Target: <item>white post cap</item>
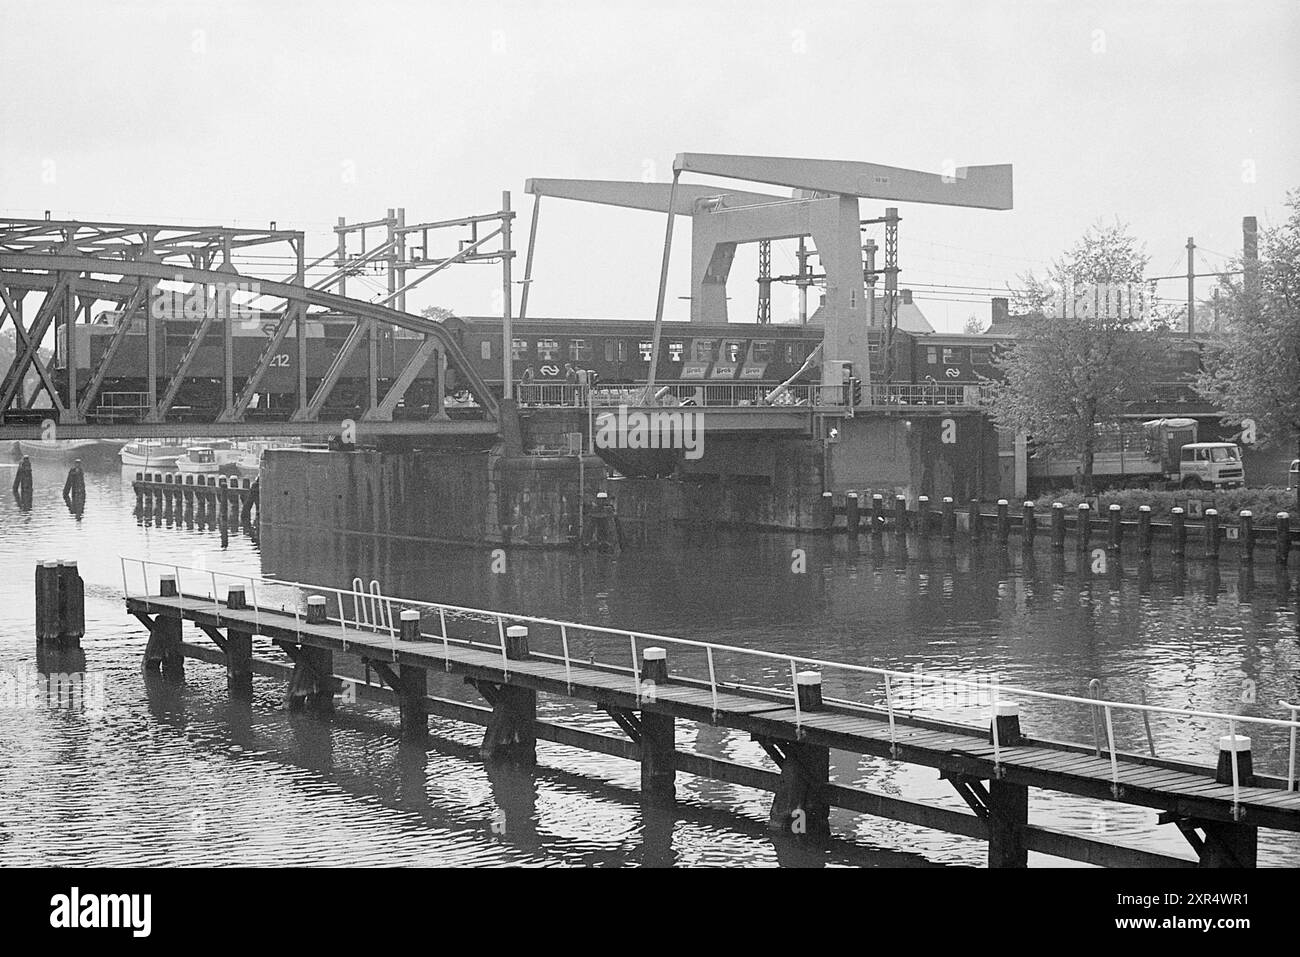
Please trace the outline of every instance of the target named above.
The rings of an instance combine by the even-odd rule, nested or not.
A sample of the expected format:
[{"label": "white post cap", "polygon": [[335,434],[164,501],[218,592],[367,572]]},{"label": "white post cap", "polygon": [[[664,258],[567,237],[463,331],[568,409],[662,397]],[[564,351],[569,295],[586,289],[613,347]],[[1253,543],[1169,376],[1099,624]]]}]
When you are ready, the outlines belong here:
[{"label": "white post cap", "polygon": [[807,686],[820,685],[822,680],[822,676],[820,672],[814,671],[801,671],[796,673],[796,684]]},{"label": "white post cap", "polygon": [[596,498],[600,499],[608,497],[608,493],[603,491],[597,493]]},{"label": "white post cap", "polygon": [[823,498],[828,497],[833,497],[833,493],[830,491],[825,491],[821,494]]},{"label": "white post cap", "polygon": [[1174,514],[1184,514],[1184,509],[1180,507],[1173,507],[1170,511]]},{"label": "white post cap", "polygon": [[[176,579],[175,573],[164,573],[160,575],[160,581],[170,581],[174,582]],[[47,562],[44,564],[48,567],[53,567],[58,563]]]},{"label": "white post cap", "polygon": [[1057,501],[1052,503],[1052,508],[1057,508],[1062,509],[1065,507],[1063,503]]},{"label": "white post cap", "polygon": [[858,498],[857,492],[853,491],[847,491],[846,494],[846,498],[854,498],[854,499]]},{"label": "white post cap", "polygon": [[420,617],[420,611],[413,609],[405,609],[400,612],[400,621],[418,621]]},{"label": "white post cap", "polygon": [[1227,735],[1220,738],[1219,745],[1220,751],[1243,753],[1251,751],[1251,739],[1247,736],[1238,734],[1236,735]]},{"label": "white post cap", "polygon": [[1078,505],[1078,510],[1083,511],[1090,510],[1091,506],[1087,502],[1083,502]]},{"label": "white post cap", "polygon": [[245,586],[242,584],[230,584],[227,588],[227,596],[233,593],[237,593],[243,595],[245,591]]},{"label": "white post cap", "polygon": [[326,597],[323,595],[312,595],[307,598],[307,604],[310,606],[322,606],[326,604]]},{"label": "white post cap", "polygon": [[1218,512],[1216,509],[1212,508],[1205,509],[1205,514],[1208,516],[1212,515],[1217,516]]},{"label": "white post cap", "polygon": [[1113,512],[1122,510],[1120,504],[1111,503],[1108,510]]},{"label": "white post cap", "polygon": [[951,503],[955,500],[950,496],[944,496],[942,501],[946,503]]},{"label": "white post cap", "polygon": [[1253,512],[1248,509],[1244,509],[1239,512],[1239,517],[1248,518],[1253,517]]},{"label": "white post cap", "polygon": [[1023,502],[1023,506],[1027,508],[1031,508],[1035,506],[1035,502],[1033,501],[1027,500]]},{"label": "white post cap", "polygon": [[1019,715],[1019,708],[1018,703],[1002,701],[995,704],[994,713],[994,717],[1013,717]]},{"label": "white post cap", "polygon": [[919,502],[929,502],[929,496],[921,495],[917,497]]},{"label": "white post cap", "polygon": [[643,650],[643,656],[646,661],[651,661],[666,660],[666,649],[659,647],[650,647]]},{"label": "white post cap", "polygon": [[506,633],[507,637],[524,637],[528,635],[528,630],[527,626],[517,625],[506,627]]},{"label": "white post cap", "polygon": [[1138,509],[1139,512],[1150,512],[1151,510],[1150,506],[1146,505],[1141,505]]},{"label": "white post cap", "polygon": [[1281,511],[1277,513],[1277,519],[1289,519],[1290,517],[1289,513],[1285,511]]},{"label": "white post cap", "polygon": [[1008,506],[1009,504],[1008,500],[1004,499],[997,500],[997,504],[999,507],[1004,506]]}]

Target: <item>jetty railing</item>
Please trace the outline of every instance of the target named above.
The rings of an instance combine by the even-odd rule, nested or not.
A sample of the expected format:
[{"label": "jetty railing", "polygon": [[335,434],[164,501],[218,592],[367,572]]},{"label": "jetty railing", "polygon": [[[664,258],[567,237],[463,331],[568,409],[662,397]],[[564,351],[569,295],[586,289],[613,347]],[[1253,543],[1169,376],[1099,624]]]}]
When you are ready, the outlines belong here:
[{"label": "jetty railing", "polygon": [[[172,575],[179,597],[213,603],[213,613],[219,620],[225,607],[218,598],[219,580],[248,586],[246,598],[260,628],[263,611],[291,612],[298,628],[305,622],[304,604],[310,594],[327,598],[326,621],[341,626],[345,651],[348,631],[369,637],[388,635],[387,647],[395,661],[401,643],[390,624],[402,609],[427,610],[437,615],[439,631],[433,635],[421,629],[421,637],[432,642],[499,652],[503,674],[509,676],[511,661],[507,654],[506,628],[518,625],[530,626],[531,658],[562,662],[571,691],[573,666],[593,667],[628,675],[638,704],[655,699],[655,685],[640,679],[640,655],[646,648],[670,645],[684,653],[673,657],[673,681],[697,683],[711,692],[715,719],[721,693],[737,692],[790,702],[797,730],[802,730],[804,719],[797,690],[801,673],[811,670],[838,677],[845,694],[860,689],[860,679],[878,678],[873,695],[844,698],[824,694],[823,702],[869,712],[888,720],[891,749],[897,749],[897,716],[915,714],[898,695],[899,685],[938,684],[943,689],[976,692],[969,700],[996,716],[999,704],[1041,701],[1102,710],[1114,795],[1121,786],[1114,716],[1117,712],[1141,717],[1156,714],[1225,724],[1231,757],[1234,815],[1239,801],[1238,728],[1253,727],[1289,730],[1287,790],[1296,790],[1296,763],[1300,705],[1278,702],[1291,716],[1283,719],[1061,694],[1002,684],[995,675],[984,681],[869,666],[591,624],[384,595],[373,581],[371,590],[338,588],[121,556],[124,597],[144,598],[161,595],[161,586],[150,589],[150,569],[156,569],[155,582]],[[995,771],[1002,767],[1004,749],[995,719],[987,726],[971,726],[971,731],[991,733]],[[750,664],[743,679],[719,677],[719,664],[738,659]],[[476,636],[452,637],[448,621],[481,625]],[[615,650],[615,662],[596,661],[592,640],[604,641],[601,651]],[[686,666],[691,655],[708,677],[693,677]],[[536,650],[548,632],[558,653]],[[132,593],[130,568],[137,569],[142,591]],[[186,590],[185,584],[209,590],[207,594]],[[583,647],[574,648],[575,636],[584,637]],[[345,612],[349,601],[354,612],[350,620]],[[328,600],[333,597],[335,614],[330,614]]]}]

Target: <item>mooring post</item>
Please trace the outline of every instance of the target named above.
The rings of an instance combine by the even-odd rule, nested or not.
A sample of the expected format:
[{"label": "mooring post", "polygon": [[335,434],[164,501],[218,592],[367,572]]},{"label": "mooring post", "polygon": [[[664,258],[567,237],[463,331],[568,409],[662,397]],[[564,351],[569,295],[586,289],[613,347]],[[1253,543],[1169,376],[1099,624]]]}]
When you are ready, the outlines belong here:
[{"label": "mooring post", "polygon": [[920,495],[917,501],[917,514],[916,523],[918,535],[922,539],[928,539],[929,535],[931,517],[930,506],[930,500],[928,496]]},{"label": "mooring post", "polygon": [[[234,698],[251,699],[253,688],[252,655],[252,632],[238,628],[227,622],[226,649],[227,690]],[[227,589],[226,604],[228,611],[241,611],[247,609],[245,587],[241,584],[232,584]]]},{"label": "mooring post", "polygon": [[1151,552],[1152,542],[1151,508],[1145,504],[1138,507],[1138,548],[1140,555],[1149,556]]},{"label": "mooring post", "polygon": [[1242,563],[1253,564],[1255,542],[1253,522],[1253,512],[1249,510],[1242,510],[1239,514],[1239,523],[1238,536],[1240,544],[1239,549],[1239,559]]},{"label": "mooring post", "polygon": [[832,491],[824,491],[821,496],[818,506],[817,526],[823,530],[830,530],[833,525],[834,518],[833,495]]},{"label": "mooring post", "polygon": [[[1257,866],[1258,828],[1238,821],[1228,822],[1197,820],[1193,823],[1205,830],[1205,838],[1198,848],[1201,867],[1253,868]],[[1251,753],[1251,739],[1245,735],[1233,734],[1220,737],[1216,782],[1227,787],[1234,787],[1233,757],[1236,758],[1236,787],[1254,787],[1253,765]]]},{"label": "mooring post", "polygon": [[[1028,823],[1028,786],[1009,783],[995,776],[989,781],[988,824],[989,839],[988,862],[989,868],[1027,868],[1028,854],[1023,837]],[[997,741],[1000,748],[1017,746],[1023,742],[1018,705],[1010,702],[998,702],[991,718],[989,741],[993,743],[993,724],[997,729]]]},{"label": "mooring post", "polygon": [[58,585],[58,632],[56,640],[59,648],[63,650],[80,649],[80,639],[85,635],[84,594],[84,583],[79,573],[77,560],[63,560],[58,563],[57,573]]},{"label": "mooring post", "polygon": [[1060,502],[1053,502],[1051,508],[1051,547],[1055,550],[1060,551],[1064,549],[1065,529],[1065,505]]},{"label": "mooring post", "polygon": [[46,561],[37,564],[35,568],[35,626],[37,642],[41,644],[51,644],[57,641],[60,627],[59,612],[59,563],[55,561]]},{"label": "mooring post", "polygon": [[[829,748],[796,741],[779,741],[785,757],[781,766],[781,778],[774,796],[769,817],[769,828],[803,836],[829,836],[829,805],[827,791],[829,784]],[[795,688],[801,714],[821,711],[823,704],[820,672],[804,671],[796,673]]]},{"label": "mooring post", "polygon": [[141,472],[136,472],[133,487],[136,499],[136,504],[135,509],[137,514],[142,514],[144,510],[144,486]]},{"label": "mooring post", "polygon": [[[482,756],[488,760],[503,760],[529,767],[536,763],[536,691],[504,682],[498,685],[480,681],[479,688],[492,706],[492,713],[488,720],[481,749]],[[528,628],[517,625],[505,628],[504,648],[506,660],[526,660],[529,656]]]},{"label": "mooring post", "polygon": [[955,540],[956,522],[956,517],[954,499],[950,496],[944,496],[942,500],[942,531],[945,542],[951,543]]},{"label": "mooring post", "polygon": [[659,647],[649,647],[642,650],[640,665],[640,730],[641,786],[643,796],[668,801],[675,801],[675,718],[671,715],[654,711],[659,690],[668,680],[666,649]]},{"label": "mooring post", "polygon": [[1185,557],[1186,539],[1185,514],[1182,507],[1172,507],[1171,512],[1171,519],[1172,555],[1175,560],[1180,560]]},{"label": "mooring post", "polygon": [[[176,677],[184,677],[184,657],[182,647],[182,618],[170,616],[162,611],[156,611],[150,635],[144,654],[144,666],[147,671],[156,672],[161,670],[163,674]],[[177,597],[179,593],[175,575],[169,573],[160,575],[159,592],[160,597]]]},{"label": "mooring post", "polygon": [[894,534],[898,537],[902,537],[906,535],[907,527],[907,506],[906,497],[898,493],[895,497],[894,522]]},{"label": "mooring post", "polygon": [[1217,510],[1213,508],[1205,509],[1205,547],[1205,559],[1218,562],[1220,549],[1220,535],[1219,514]]},{"label": "mooring post", "polygon": [[845,497],[845,513],[846,529],[850,535],[857,535],[860,521],[860,505],[859,498],[856,492],[848,491]]},{"label": "mooring post", "polygon": [[1036,520],[1035,503],[1031,501],[1024,501],[1022,515],[1022,547],[1032,547],[1036,533]]},{"label": "mooring post", "polygon": [[[301,643],[293,654],[294,668],[286,694],[286,706],[291,710],[308,710],[321,713],[332,712],[335,680],[333,676],[333,656],[330,650]],[[306,625],[323,625],[327,623],[326,612],[326,597],[322,595],[311,595],[307,598],[305,621]]]},{"label": "mooring post", "polygon": [[1090,506],[1087,502],[1078,504],[1076,523],[1076,546],[1078,551],[1085,552],[1089,549],[1091,528],[1091,511]]},{"label": "mooring post", "polygon": [[882,493],[873,493],[872,498],[872,523],[871,527],[872,535],[880,536],[885,521],[884,510],[884,501]]},{"label": "mooring post", "polygon": [[1287,564],[1291,545],[1290,516],[1288,512],[1280,511],[1276,517],[1276,561],[1284,566]]},{"label": "mooring post", "polygon": [[1009,511],[1009,502],[1005,499],[998,499],[996,507],[996,532],[998,545],[1005,548],[1008,544],[1010,526]]},{"label": "mooring post", "polygon": [[[398,669],[398,675],[401,686],[400,693],[400,722],[402,739],[409,741],[422,741],[428,736],[428,716],[424,707],[424,700],[428,692],[427,669],[401,663]],[[421,615],[419,609],[405,609],[399,614],[400,623],[399,640],[405,642],[416,642],[421,640]]]},{"label": "mooring post", "polygon": [[979,541],[981,537],[981,524],[980,501],[977,497],[969,500],[968,511],[968,515],[970,536],[972,541]]},{"label": "mooring post", "polygon": [[1113,503],[1108,506],[1109,535],[1107,548],[1111,551],[1117,551],[1121,549],[1123,533],[1122,516],[1122,510],[1119,504]]}]

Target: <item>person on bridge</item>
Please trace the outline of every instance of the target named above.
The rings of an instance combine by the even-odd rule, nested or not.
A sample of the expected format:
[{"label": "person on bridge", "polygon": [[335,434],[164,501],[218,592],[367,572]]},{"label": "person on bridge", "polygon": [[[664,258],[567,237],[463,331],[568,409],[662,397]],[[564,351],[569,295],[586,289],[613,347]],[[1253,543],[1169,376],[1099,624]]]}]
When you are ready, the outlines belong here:
[{"label": "person on bridge", "polygon": [[33,486],[33,479],[31,462],[29,456],[23,455],[17,469],[12,487],[13,495],[21,508],[29,508],[32,502]]},{"label": "person on bridge", "polygon": [[78,507],[84,503],[86,496],[84,475],[80,459],[76,459],[68,473],[62,495],[65,502],[71,507]]}]

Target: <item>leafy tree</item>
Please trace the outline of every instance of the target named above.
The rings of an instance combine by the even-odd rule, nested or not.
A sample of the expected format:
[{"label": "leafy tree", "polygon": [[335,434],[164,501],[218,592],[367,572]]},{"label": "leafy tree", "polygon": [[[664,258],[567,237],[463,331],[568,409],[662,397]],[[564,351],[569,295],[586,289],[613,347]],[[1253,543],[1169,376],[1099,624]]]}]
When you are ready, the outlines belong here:
[{"label": "leafy tree", "polygon": [[1095,455],[1102,431],[1117,427],[1145,367],[1155,356],[1167,327],[1168,316],[1128,309],[1060,308],[1055,301],[1098,286],[1141,286],[1149,258],[1126,226],[1117,221],[1113,224],[1095,223],[1074,246],[1052,263],[1045,277],[1021,276],[1023,288],[1014,294],[1016,311],[1027,314],[1014,345],[997,361],[1004,379],[994,387],[991,411],[999,426],[1028,434],[1036,448],[1078,459],[1084,488],[1091,490]]},{"label": "leafy tree", "polygon": [[445,307],[437,306],[428,306],[421,310],[420,315],[426,318],[436,321],[442,321],[454,315],[453,310]]},{"label": "leafy tree", "polygon": [[963,327],[963,333],[972,335],[984,333],[985,324],[975,315],[971,314],[966,320]]},{"label": "leafy tree", "polygon": [[[1300,190],[1292,190],[1286,202],[1290,214],[1283,225],[1260,231],[1260,256],[1255,281],[1248,283],[1244,277],[1220,277],[1220,287],[1224,334],[1212,341],[1204,360],[1206,369],[1196,384],[1199,392],[1226,412],[1225,420],[1240,425],[1246,418],[1255,422],[1257,439],[1261,445],[1300,443]],[[1236,269],[1244,265],[1237,259]]]}]

